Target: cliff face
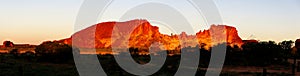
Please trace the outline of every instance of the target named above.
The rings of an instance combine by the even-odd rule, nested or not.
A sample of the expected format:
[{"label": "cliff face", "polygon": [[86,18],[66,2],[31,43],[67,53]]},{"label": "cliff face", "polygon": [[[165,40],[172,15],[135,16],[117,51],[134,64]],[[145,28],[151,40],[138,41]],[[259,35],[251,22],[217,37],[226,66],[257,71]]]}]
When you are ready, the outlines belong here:
[{"label": "cliff face", "polygon": [[[238,36],[238,32],[235,27],[223,25],[212,25],[210,29],[198,32],[196,35],[198,40],[199,44],[204,44],[208,45],[204,48],[207,48],[211,46],[216,45],[220,43],[226,42],[228,46],[229,45],[232,46],[236,45],[241,46],[243,43],[242,39]],[[213,34],[214,36],[210,35]],[[213,39],[214,41],[211,40]],[[227,39],[224,39],[225,38]]]},{"label": "cliff face", "polygon": [[[70,38],[62,40],[61,41],[67,44],[72,44],[78,47],[83,48],[109,48],[113,47],[122,48],[126,48],[133,47],[143,49],[148,49],[153,43],[158,42],[158,43],[164,45],[160,47],[161,49],[170,50],[177,50],[181,48],[182,47],[195,46],[199,44],[200,45],[206,45],[205,48],[211,47],[211,46],[219,44],[217,43],[227,42],[229,46],[230,45],[241,45],[243,44],[242,40],[238,35],[236,28],[234,27],[223,25],[212,25],[210,29],[202,31],[200,31],[194,35],[188,35],[184,32],[183,32],[179,35],[168,35],[162,34],[159,32],[159,28],[155,26],[152,26],[148,21],[144,20],[131,20],[133,21],[123,22],[106,22],[97,24],[80,31],[76,33]],[[213,39],[211,35],[211,34],[214,34]],[[226,38],[228,39],[223,39]]]}]

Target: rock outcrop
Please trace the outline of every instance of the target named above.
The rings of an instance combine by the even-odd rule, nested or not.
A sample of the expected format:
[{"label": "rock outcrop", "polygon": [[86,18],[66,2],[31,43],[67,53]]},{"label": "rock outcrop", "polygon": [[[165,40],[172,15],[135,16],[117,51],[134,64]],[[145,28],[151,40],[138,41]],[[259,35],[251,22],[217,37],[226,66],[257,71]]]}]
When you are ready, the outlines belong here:
[{"label": "rock outcrop", "polygon": [[146,20],[131,20],[133,21],[121,22],[105,22],[101,23],[91,26],[72,35],[72,37],[70,38],[65,39],[61,40],[61,42],[72,45],[76,46],[80,48],[109,48],[113,47],[122,48],[126,48],[133,47],[143,49],[148,49],[153,43],[158,42],[158,43],[164,45],[160,48],[167,50],[177,50],[183,47],[187,47],[189,46],[193,47],[199,45],[206,45],[205,48],[207,48],[216,45],[220,43],[225,42],[229,45],[233,46],[234,45],[239,45],[239,46],[243,44],[242,40],[238,35],[236,28],[231,26],[221,25],[212,25],[209,30],[200,31],[194,35],[188,35],[184,32],[178,35],[170,35],[162,34],[159,32],[159,28],[157,26],[153,26]]}]

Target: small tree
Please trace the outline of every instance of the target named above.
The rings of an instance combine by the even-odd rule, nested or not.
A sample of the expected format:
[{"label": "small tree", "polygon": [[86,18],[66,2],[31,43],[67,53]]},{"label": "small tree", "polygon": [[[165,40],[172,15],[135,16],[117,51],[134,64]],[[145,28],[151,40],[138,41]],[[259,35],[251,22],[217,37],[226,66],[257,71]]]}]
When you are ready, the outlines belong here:
[{"label": "small tree", "polygon": [[283,50],[282,53],[282,54],[284,58],[286,62],[287,60],[287,58],[292,56],[290,52],[292,51],[292,46],[294,42],[290,40],[291,41],[283,41],[279,43],[279,44]]}]

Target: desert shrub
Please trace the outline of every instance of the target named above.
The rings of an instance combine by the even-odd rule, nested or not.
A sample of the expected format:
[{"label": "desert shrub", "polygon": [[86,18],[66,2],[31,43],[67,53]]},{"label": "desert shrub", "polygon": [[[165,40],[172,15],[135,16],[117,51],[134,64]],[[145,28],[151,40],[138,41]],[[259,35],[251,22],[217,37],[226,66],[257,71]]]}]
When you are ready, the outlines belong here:
[{"label": "desert shrub", "polygon": [[18,49],[11,49],[13,50],[9,51],[9,54],[13,55],[15,58],[19,57],[20,51],[19,53]]},{"label": "desert shrub", "polygon": [[29,61],[32,61],[34,59],[35,55],[35,53],[31,51],[26,51],[25,53],[21,54],[22,57]]},{"label": "desert shrub", "polygon": [[66,44],[61,43],[57,42],[45,42],[41,44],[42,45],[37,46],[35,51],[37,56],[39,57],[38,61],[44,61],[51,62],[60,63],[67,62],[73,59],[72,48],[72,47]]}]

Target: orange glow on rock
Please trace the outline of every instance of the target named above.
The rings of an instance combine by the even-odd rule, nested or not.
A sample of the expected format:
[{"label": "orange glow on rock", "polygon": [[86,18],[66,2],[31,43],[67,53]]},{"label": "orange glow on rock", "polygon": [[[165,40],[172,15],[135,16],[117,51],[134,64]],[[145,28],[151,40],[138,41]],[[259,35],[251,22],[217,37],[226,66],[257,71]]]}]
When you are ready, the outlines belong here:
[{"label": "orange glow on rock", "polygon": [[[157,26],[153,26],[146,20],[130,20],[132,21],[122,22],[105,22],[94,25],[78,32],[72,35],[72,37],[70,38],[64,39],[60,41],[71,45],[72,45],[72,42],[75,42],[74,46],[81,48],[111,48],[112,44],[113,43],[117,45],[121,48],[126,48],[133,47],[143,49],[148,49],[151,45],[152,43],[157,42],[158,42],[163,45],[164,48],[160,48],[162,49],[169,50],[178,50],[183,47],[187,47],[189,46],[194,47],[198,45],[205,44],[206,44],[205,48],[208,48],[214,45],[217,45],[218,43],[227,42],[227,44],[231,46],[236,45],[241,46],[243,43],[242,39],[239,37],[236,28],[231,26],[221,25],[213,25],[207,30],[200,31],[194,35],[188,35],[184,32],[178,35],[168,35],[162,34],[159,32],[159,28]],[[222,39],[218,39],[218,37],[214,37],[217,39],[214,39],[216,43],[212,43],[212,40],[211,31],[217,32],[216,36],[222,36],[220,35],[226,36],[226,40]],[[121,40],[127,37],[130,39],[126,40]],[[131,33],[129,29],[134,29]],[[129,34],[129,36],[123,35],[125,34]],[[75,39],[71,40],[73,39],[71,38],[77,38]],[[116,38],[114,39],[112,41],[112,38]],[[128,45],[126,46],[121,46],[123,45]]]}]

